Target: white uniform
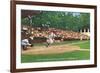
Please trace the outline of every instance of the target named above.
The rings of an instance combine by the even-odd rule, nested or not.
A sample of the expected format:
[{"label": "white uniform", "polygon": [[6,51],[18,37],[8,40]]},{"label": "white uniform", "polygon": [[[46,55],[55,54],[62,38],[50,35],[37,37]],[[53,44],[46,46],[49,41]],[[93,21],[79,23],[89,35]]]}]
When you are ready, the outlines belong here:
[{"label": "white uniform", "polygon": [[47,43],[48,43],[52,44],[54,41],[55,34],[53,33],[52,33],[48,36]]},{"label": "white uniform", "polygon": [[21,43],[23,47],[24,46],[30,45],[28,39],[23,39]]}]

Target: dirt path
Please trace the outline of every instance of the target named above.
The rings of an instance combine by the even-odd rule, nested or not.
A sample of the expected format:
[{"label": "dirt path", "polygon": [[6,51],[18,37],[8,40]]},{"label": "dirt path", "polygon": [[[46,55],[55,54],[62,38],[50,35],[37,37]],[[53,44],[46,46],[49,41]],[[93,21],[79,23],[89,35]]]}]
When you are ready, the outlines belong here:
[{"label": "dirt path", "polygon": [[55,54],[60,53],[69,52],[73,51],[80,50],[80,47],[76,46],[64,45],[58,45],[54,46],[48,46],[50,47],[42,46],[35,46],[31,48],[27,49],[29,50],[22,51],[22,54]]},{"label": "dirt path", "polygon": [[77,49],[80,51],[90,51],[90,49]]}]

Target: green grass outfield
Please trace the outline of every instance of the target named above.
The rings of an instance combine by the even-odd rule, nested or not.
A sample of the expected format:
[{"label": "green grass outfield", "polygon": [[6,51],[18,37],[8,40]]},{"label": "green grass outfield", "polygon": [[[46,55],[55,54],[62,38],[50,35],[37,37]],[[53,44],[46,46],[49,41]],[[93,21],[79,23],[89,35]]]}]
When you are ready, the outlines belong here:
[{"label": "green grass outfield", "polygon": [[[63,61],[67,60],[65,61],[69,60],[67,61],[72,60],[86,60],[90,59],[90,51],[75,51],[71,52],[67,52],[60,54],[53,54],[39,55],[28,55],[22,54],[21,58],[21,62],[24,63],[36,62],[40,62],[53,61]],[[62,45],[63,44],[74,45],[78,46],[82,49],[90,49],[90,41],[89,40],[83,41],[78,41],[80,40],[76,41],[67,41],[59,43],[55,43],[51,45]],[[45,44],[43,44],[35,44],[35,46],[41,46]]]}]

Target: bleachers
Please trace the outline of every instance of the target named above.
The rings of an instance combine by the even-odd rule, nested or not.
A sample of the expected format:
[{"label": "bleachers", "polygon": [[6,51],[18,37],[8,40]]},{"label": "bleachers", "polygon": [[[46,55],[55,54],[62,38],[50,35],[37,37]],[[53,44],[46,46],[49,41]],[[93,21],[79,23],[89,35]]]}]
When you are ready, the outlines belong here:
[{"label": "bleachers", "polygon": [[[86,35],[79,32],[75,32],[70,30],[71,31],[65,30],[64,30],[53,28],[48,28],[47,30],[43,30],[40,28],[28,28],[31,29],[31,34],[30,32],[31,36],[35,39],[34,40],[33,42],[45,42],[50,32],[52,32],[57,36],[53,39],[58,40],[64,41],[69,40],[85,40],[89,39],[89,36]],[[24,31],[28,33],[29,30],[26,30],[28,31]],[[28,34],[25,35],[24,33],[24,37],[28,35]],[[23,34],[22,33],[22,35],[23,35]],[[23,37],[22,36],[22,38],[23,38]]]}]

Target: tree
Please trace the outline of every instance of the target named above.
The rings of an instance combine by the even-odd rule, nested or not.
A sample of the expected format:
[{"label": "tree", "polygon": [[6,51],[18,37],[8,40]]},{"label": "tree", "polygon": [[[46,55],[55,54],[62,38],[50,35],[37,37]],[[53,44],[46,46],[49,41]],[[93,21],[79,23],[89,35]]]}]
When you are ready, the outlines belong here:
[{"label": "tree", "polygon": [[[66,12],[52,11],[41,11],[40,13],[32,16],[32,23],[33,27],[41,27],[41,25],[46,25],[47,26],[48,25],[52,28],[63,29],[64,30],[68,30],[79,31],[80,29],[89,28],[90,28],[90,14],[89,13],[85,13],[73,12]],[[27,25],[29,24],[29,20],[27,18],[23,18],[22,20],[22,24]]]}]

